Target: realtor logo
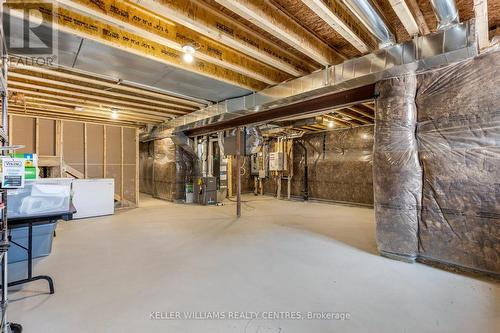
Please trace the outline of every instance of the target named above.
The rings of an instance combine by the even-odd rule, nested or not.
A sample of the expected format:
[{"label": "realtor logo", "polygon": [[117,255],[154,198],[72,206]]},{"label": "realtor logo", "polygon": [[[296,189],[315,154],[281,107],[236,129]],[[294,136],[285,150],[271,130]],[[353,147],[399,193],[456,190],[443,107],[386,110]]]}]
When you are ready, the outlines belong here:
[{"label": "realtor logo", "polygon": [[4,4],[2,14],[4,31],[6,38],[6,44],[10,55],[18,58],[23,58],[28,59],[25,61],[41,63],[44,64],[51,63],[57,58],[55,53],[57,50],[57,30],[54,26],[54,18],[57,18],[58,11],[57,7],[52,2],[32,1],[23,1]]}]

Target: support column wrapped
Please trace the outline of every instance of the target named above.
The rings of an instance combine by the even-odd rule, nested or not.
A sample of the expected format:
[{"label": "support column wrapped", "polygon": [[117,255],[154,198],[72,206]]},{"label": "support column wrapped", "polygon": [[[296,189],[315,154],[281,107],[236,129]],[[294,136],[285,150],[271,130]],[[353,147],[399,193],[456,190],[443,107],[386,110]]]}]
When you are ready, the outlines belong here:
[{"label": "support column wrapped", "polygon": [[422,172],[418,157],[418,148],[415,133],[417,118],[415,100],[417,81],[415,75],[410,75],[381,81],[377,84],[376,117],[375,122],[373,176],[374,188],[374,200],[377,240],[378,249],[382,255],[403,260],[413,261],[418,253],[418,225],[421,202],[422,184]]}]

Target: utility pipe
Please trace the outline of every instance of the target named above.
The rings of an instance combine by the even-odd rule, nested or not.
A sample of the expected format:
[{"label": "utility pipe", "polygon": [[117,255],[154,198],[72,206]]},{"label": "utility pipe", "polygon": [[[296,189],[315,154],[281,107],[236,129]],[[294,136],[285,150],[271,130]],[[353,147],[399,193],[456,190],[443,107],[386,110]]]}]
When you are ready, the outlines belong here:
[{"label": "utility pipe", "polygon": [[237,178],[237,214],[237,218],[241,217],[241,128],[237,126],[236,137],[236,146]]},{"label": "utility pipe", "polygon": [[459,15],[455,1],[456,0],[431,0],[430,2],[438,20],[438,25],[437,29],[440,30],[445,29],[450,26],[454,24],[459,23]]},{"label": "utility pipe", "polygon": [[307,201],[309,197],[308,188],[308,164],[307,153],[307,149],[303,143],[302,141],[297,141],[297,142],[301,148],[302,147],[304,151],[304,158],[305,163],[304,170],[304,184],[303,197],[305,201]]},{"label": "utility pipe", "polygon": [[395,40],[394,36],[373,6],[369,0],[343,0],[343,2],[372,34],[374,35],[379,42],[379,47],[382,48],[395,44]]}]

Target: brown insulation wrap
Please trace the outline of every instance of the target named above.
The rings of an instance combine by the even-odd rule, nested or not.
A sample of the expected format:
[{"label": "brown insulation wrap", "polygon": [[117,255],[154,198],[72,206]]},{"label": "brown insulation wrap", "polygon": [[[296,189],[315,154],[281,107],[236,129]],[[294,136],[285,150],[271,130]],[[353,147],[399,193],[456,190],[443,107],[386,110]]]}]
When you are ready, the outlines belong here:
[{"label": "brown insulation wrap", "polygon": [[176,191],[175,195],[173,199],[180,201],[185,200],[185,183],[193,183],[194,167],[194,155],[188,152],[181,147],[176,145]]},{"label": "brown insulation wrap", "polygon": [[153,168],[154,146],[154,141],[149,141],[145,142],[141,142],[139,146],[139,176],[140,192],[152,195],[153,193]]},{"label": "brown insulation wrap", "polygon": [[413,259],[418,255],[418,243],[417,239],[419,211],[421,205],[422,173],[418,158],[417,142],[415,137],[416,119],[416,111],[415,98],[417,81],[414,75],[380,81],[377,85],[378,98],[376,102],[373,178],[375,201],[375,212],[378,248],[382,254],[390,256],[401,256]]},{"label": "brown insulation wrap", "polygon": [[185,200],[185,184],[193,182],[193,156],[177,145],[169,138],[140,143],[140,192],[150,194],[154,197],[170,201]]},{"label": "brown insulation wrap", "polygon": [[423,257],[484,271],[500,273],[500,72],[500,52],[493,52],[466,62],[427,73],[419,77],[419,92],[416,99],[419,112],[419,122],[417,134],[424,175],[423,194],[423,206],[420,224],[420,252]]},{"label": "brown insulation wrap", "polygon": [[[373,204],[372,166],[373,134],[373,126],[369,125],[350,129],[342,129],[311,135],[305,136],[303,140],[308,152],[308,190],[310,198],[316,199],[366,204]],[[298,145],[294,145],[294,173],[291,192],[295,195],[302,195],[304,178],[304,151]],[[283,195],[286,191],[286,186],[282,184]]]},{"label": "brown insulation wrap", "polygon": [[175,199],[176,181],[176,148],[174,142],[169,138],[159,140],[155,140],[154,145],[153,176],[153,197],[171,201]]},{"label": "brown insulation wrap", "polygon": [[[308,193],[310,199],[372,205],[373,201],[372,161],[373,157],[373,125],[368,125],[347,129],[337,129],[321,133],[304,135],[301,139],[307,150],[308,178]],[[303,197],[304,187],[305,159],[304,150],[296,141],[293,148],[293,173],[291,189],[291,195]],[[265,193],[275,195],[277,191],[276,177],[271,177],[263,182]],[[281,189],[282,198],[287,196],[287,180],[283,179]],[[274,140],[269,143],[272,147]]]}]

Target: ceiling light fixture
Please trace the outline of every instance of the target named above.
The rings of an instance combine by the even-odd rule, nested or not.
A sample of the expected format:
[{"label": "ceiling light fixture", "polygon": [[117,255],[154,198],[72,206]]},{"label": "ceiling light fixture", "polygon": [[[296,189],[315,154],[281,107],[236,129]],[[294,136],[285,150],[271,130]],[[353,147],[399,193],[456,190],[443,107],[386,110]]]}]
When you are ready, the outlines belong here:
[{"label": "ceiling light fixture", "polygon": [[334,126],[334,121],[328,121],[327,125],[329,129],[330,128],[333,128]]},{"label": "ceiling light fixture", "polygon": [[184,56],[182,57],[184,62],[188,63],[192,63],[194,59],[193,55],[191,54],[186,53],[182,55]]},{"label": "ceiling light fixture", "polygon": [[74,109],[75,111],[80,112],[84,111],[84,108],[80,106],[75,106]]},{"label": "ceiling light fixture", "polygon": [[119,115],[117,111],[115,110],[114,109],[111,113],[111,118],[114,119],[118,119]]},{"label": "ceiling light fixture", "polygon": [[194,46],[188,44],[183,46],[182,47],[182,51],[185,53],[190,54],[194,54],[196,50]]},{"label": "ceiling light fixture", "polygon": [[195,45],[189,44],[185,44],[187,45],[182,46],[182,51],[184,52],[183,57],[182,56],[184,62],[188,63],[192,63],[194,59],[194,55],[196,51],[197,47]]}]

